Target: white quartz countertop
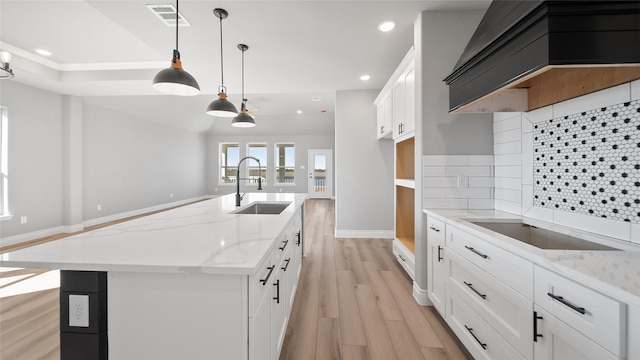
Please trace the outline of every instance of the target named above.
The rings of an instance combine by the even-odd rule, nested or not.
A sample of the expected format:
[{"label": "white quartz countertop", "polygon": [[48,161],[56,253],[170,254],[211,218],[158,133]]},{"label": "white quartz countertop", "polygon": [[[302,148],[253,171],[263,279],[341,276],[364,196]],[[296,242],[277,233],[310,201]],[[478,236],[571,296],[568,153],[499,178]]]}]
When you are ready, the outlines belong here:
[{"label": "white quartz countertop", "polygon": [[230,214],[236,210],[234,193],[158,213],[103,228],[0,255],[1,266],[74,270],[152,272],[230,274],[252,274],[273,247],[277,238],[307,198],[307,194],[277,193],[246,193],[242,202],[243,207],[255,201],[277,202],[286,201],[291,203],[280,215]]},{"label": "white quartz countertop", "polygon": [[[451,225],[464,226],[466,231],[504,249],[529,260],[536,264],[559,273],[566,277],[589,286],[609,295],[640,305],[640,246],[633,243],[540,221],[494,210],[440,210],[424,209],[425,213]],[[491,219],[518,220],[540,227],[616,248],[622,251],[570,250],[544,250],[468,222],[473,219],[487,220]]]}]

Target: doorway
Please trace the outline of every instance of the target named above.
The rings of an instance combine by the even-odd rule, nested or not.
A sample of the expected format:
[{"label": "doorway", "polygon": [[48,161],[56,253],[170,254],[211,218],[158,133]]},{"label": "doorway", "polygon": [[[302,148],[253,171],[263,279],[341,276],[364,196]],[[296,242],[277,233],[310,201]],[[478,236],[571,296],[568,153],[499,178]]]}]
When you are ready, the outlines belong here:
[{"label": "doorway", "polygon": [[332,149],[312,149],[308,151],[308,188],[309,198],[325,198],[330,199],[332,196]]}]

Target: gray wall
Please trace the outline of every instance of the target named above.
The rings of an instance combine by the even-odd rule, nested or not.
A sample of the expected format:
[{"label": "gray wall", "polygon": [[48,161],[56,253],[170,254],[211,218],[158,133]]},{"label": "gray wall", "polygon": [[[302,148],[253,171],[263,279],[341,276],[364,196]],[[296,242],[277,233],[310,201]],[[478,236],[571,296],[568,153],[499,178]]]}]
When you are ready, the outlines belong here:
[{"label": "gray wall", "polygon": [[[83,130],[83,208],[84,220],[155,206],[180,200],[198,197],[206,194],[205,148],[206,140],[204,135],[182,131],[160,124],[128,116],[112,110],[97,107],[85,103],[83,110],[84,117]],[[97,204],[102,205],[102,211],[97,211]]]},{"label": "gray wall", "polygon": [[[0,238],[32,233],[37,237],[68,230],[81,225],[77,223],[95,218],[137,210],[206,195],[206,138],[202,135],[186,132],[83,103],[81,98],[64,96],[12,81],[2,81],[0,105],[8,107],[9,117],[9,207],[14,219],[0,222]],[[28,216],[28,224],[19,224],[22,216]],[[102,204],[102,211],[96,211],[97,204]],[[83,152],[79,157],[77,151]]]},{"label": "gray wall", "polygon": [[376,108],[373,102],[380,90],[359,90],[357,91],[337,91],[336,96],[336,116],[335,121],[336,157],[336,235],[342,237],[375,237],[393,233],[394,220],[393,187],[394,170],[393,165],[393,140],[376,140]]},{"label": "gray wall", "polygon": [[[268,159],[267,174],[267,181],[263,188],[263,192],[288,192],[307,193],[308,184],[307,177],[308,149],[334,149],[334,135],[291,135],[269,136],[248,136],[226,135],[214,136],[207,137],[206,154],[207,173],[206,178],[206,190],[207,194],[222,195],[236,192],[236,184],[219,184],[219,142],[234,142],[239,143],[240,157],[246,156],[247,143],[267,143],[267,161]],[[274,144],[287,142],[295,143],[295,186],[274,186]],[[256,187],[245,186],[241,182],[241,192],[247,192],[256,191]]]},{"label": "gray wall", "polygon": [[[64,200],[63,195],[63,104],[61,95],[34,88],[12,81],[2,81],[0,104],[8,109],[8,127],[9,131],[8,146],[9,212],[14,215],[13,219],[0,222],[0,237],[8,236],[62,225]],[[27,224],[20,224],[21,216],[27,216],[28,220]]]}]

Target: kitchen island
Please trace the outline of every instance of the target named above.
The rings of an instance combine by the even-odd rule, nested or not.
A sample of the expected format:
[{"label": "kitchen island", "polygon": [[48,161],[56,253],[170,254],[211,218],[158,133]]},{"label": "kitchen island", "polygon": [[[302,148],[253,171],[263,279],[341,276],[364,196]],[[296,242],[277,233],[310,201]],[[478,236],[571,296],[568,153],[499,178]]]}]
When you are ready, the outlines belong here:
[{"label": "kitchen island", "polygon": [[[296,289],[304,243],[303,224],[305,194],[247,193],[242,207],[236,208],[234,194],[200,202],[59,240],[1,255],[2,266],[61,269],[61,359],[266,359],[278,357]],[[237,209],[242,209],[254,202],[275,203],[291,203],[279,214],[234,214]]]}]

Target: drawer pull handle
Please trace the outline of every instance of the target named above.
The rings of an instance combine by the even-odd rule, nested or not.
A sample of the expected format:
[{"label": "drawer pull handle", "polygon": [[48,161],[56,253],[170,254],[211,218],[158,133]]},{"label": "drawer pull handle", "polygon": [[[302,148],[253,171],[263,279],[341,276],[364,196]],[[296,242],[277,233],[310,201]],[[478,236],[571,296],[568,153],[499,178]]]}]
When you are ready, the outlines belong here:
[{"label": "drawer pull handle", "polygon": [[291,259],[289,258],[284,260],[286,262],[285,266],[281,268],[282,270],[286,272],[287,269]]},{"label": "drawer pull handle", "polygon": [[276,303],[279,304],[280,296],[279,292],[280,286],[279,279],[278,279],[275,284],[272,285],[276,286],[276,297],[273,298],[273,300],[276,300]]},{"label": "drawer pull handle", "polygon": [[487,348],[487,344],[486,343],[482,343],[478,338],[473,332],[473,329],[468,327],[467,325],[464,325],[467,330],[473,337],[483,349],[485,349]]},{"label": "drawer pull handle", "polygon": [[443,249],[442,247],[438,245],[438,259],[437,259],[439,263],[442,259],[443,261],[443,257],[441,256],[441,252]]},{"label": "drawer pull handle", "polygon": [[483,299],[486,299],[487,296],[486,295],[481,293],[477,290],[475,289],[471,283],[468,283],[465,281],[462,282],[473,291],[480,297]]},{"label": "drawer pull handle", "polygon": [[297,238],[296,245],[299,246],[300,246],[301,242],[301,231],[298,231],[296,234]]},{"label": "drawer pull handle", "polygon": [[538,334],[538,326],[537,322],[538,320],[542,320],[543,318],[542,316],[538,316],[538,314],[535,310],[533,314],[534,315],[533,320],[533,327],[534,325],[533,332],[534,336],[533,337],[533,341],[536,342],[537,342],[538,338],[543,336],[542,334]]},{"label": "drawer pull handle", "polygon": [[284,241],[283,240],[283,244],[282,247],[279,247],[279,250],[284,251],[284,250],[286,247],[289,240],[288,239]]},{"label": "drawer pull handle", "polygon": [[441,231],[432,225],[428,228],[430,228],[432,230],[436,232],[440,232]]},{"label": "drawer pull handle", "polygon": [[269,271],[265,279],[261,279],[260,281],[263,286],[266,284],[273,271],[275,267],[275,265],[271,265],[273,266],[267,267],[267,268]]},{"label": "drawer pull handle", "polygon": [[585,308],[581,307],[579,307],[571,303],[566,300],[561,296],[558,296],[551,293],[546,294],[553,299],[557,301],[579,313],[584,315],[586,312]]},{"label": "drawer pull handle", "polygon": [[406,262],[405,258],[401,255],[399,254],[398,253],[398,258],[399,258],[404,262]]},{"label": "drawer pull handle", "polygon": [[485,259],[489,258],[488,257],[488,255],[480,253],[480,252],[476,250],[472,247],[466,246],[465,244],[465,248],[466,248],[479,256]]}]

